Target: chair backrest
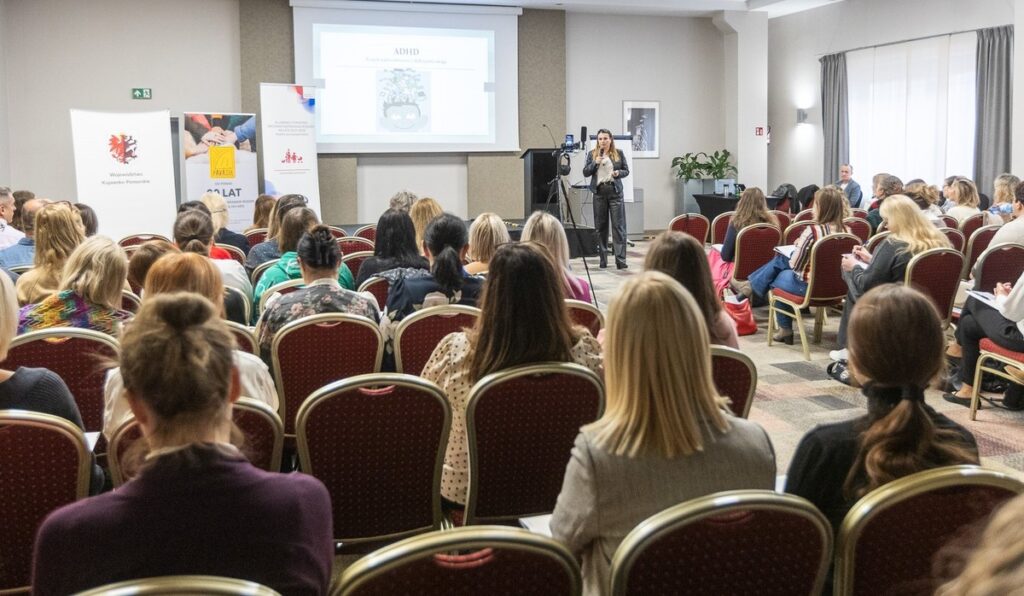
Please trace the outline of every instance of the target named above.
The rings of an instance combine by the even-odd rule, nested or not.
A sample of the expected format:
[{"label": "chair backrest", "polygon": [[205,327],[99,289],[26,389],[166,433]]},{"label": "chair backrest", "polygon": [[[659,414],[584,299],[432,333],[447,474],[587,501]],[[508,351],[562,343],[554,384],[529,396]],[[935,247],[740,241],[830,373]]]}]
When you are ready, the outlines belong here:
[{"label": "chair backrest", "polygon": [[368,258],[373,256],[373,250],[367,250],[346,254],[343,258],[343,262],[349,269],[354,279],[358,277],[361,264]]},{"label": "chair backrest", "polygon": [[675,217],[670,221],[669,228],[670,230],[682,232],[690,235],[697,239],[701,244],[707,243],[708,235],[711,225],[707,218],[701,214],[691,213],[687,213]]},{"label": "chair backrest", "polygon": [[132,580],[110,584],[79,593],[78,596],[127,596],[131,595],[162,596],[179,596],[183,594],[202,594],[212,596],[280,596],[277,591],[258,583],[239,579],[210,576],[164,576],[151,578]]},{"label": "chair backrest", "polygon": [[475,384],[468,397],[466,423],[469,451],[469,484],[466,508],[466,524],[504,520],[552,512],[561,488],[567,459],[581,426],[598,419],[604,411],[604,391],[602,379],[588,369],[578,364],[549,362],[515,367],[487,375]]},{"label": "chair backrest", "polygon": [[453,594],[487,594],[493,596],[512,594],[555,594],[567,596],[578,596],[581,592],[581,577],[579,565],[563,545],[552,539],[523,529],[505,526],[474,526],[446,530],[409,538],[381,549],[351,565],[342,574],[335,594],[346,596],[390,596],[396,594],[416,594],[420,596],[447,596]]},{"label": "chair backrest", "polygon": [[83,432],[69,421],[51,415],[19,410],[0,410],[0,482],[3,505],[0,509],[0,526],[3,536],[0,545],[0,591],[28,587],[31,581],[32,551],[37,530],[45,517],[55,509],[87,496],[91,472],[91,458]]},{"label": "chair backrest", "polygon": [[864,209],[860,208],[851,208],[851,216],[867,220],[868,215],[868,211]]},{"label": "chair backrest", "polygon": [[945,214],[944,214],[939,217],[946,227],[958,229],[960,222],[955,217]]},{"label": "chair backrest", "polygon": [[451,410],[443,391],[435,384],[415,376],[395,373],[385,373],[359,376],[329,384],[314,392],[298,410],[296,430],[301,469],[322,481],[331,495],[335,539],[344,542],[361,542],[393,538],[440,529],[442,518],[440,502],[440,481],[451,422]]},{"label": "chair backrest", "polygon": [[772,210],[771,212],[775,217],[778,223],[779,230],[786,230],[791,224],[793,220],[792,215],[784,211],[778,210]]},{"label": "chair backrest", "polygon": [[376,298],[379,309],[383,310],[386,304],[389,287],[389,281],[382,277],[374,276],[367,279],[358,289],[359,292],[367,292],[371,294]]},{"label": "chair backrest", "polygon": [[143,437],[141,428],[133,415],[123,421],[112,434],[108,447],[107,457],[112,483],[115,488],[120,486],[136,476],[143,457],[146,451],[145,447],[134,448]]},{"label": "chair backrest", "polygon": [[887,231],[880,231],[871,237],[865,246],[865,247],[868,252],[873,254],[878,245],[888,237],[892,233]]},{"label": "chair backrest", "polygon": [[972,215],[960,222],[958,228],[963,233],[966,238],[970,238],[973,233],[985,225],[987,215],[984,211],[979,213]]},{"label": "chair backrest", "polygon": [[10,271],[19,275],[20,275],[32,269],[34,265],[21,265],[17,266],[13,266],[9,268]]},{"label": "chair backrest", "polygon": [[730,410],[738,417],[747,418],[756,392],[757,382],[757,370],[752,360],[743,352],[726,346],[712,345],[711,349],[713,381],[720,394],[730,399]]},{"label": "chair backrest", "polygon": [[965,251],[965,246],[966,242],[963,233],[957,229],[952,227],[943,227],[939,229],[947,238],[953,248],[959,252],[964,253]]},{"label": "chair backrest", "polygon": [[369,224],[363,226],[359,228],[355,231],[354,236],[360,237],[375,243],[377,230],[377,224]]},{"label": "chair backrest", "polygon": [[260,297],[258,308],[258,312],[262,315],[270,298],[277,294],[288,294],[306,286],[304,280],[300,278],[298,279],[291,279],[271,286],[265,290]]},{"label": "chair backrest", "polygon": [[768,224],[754,224],[745,227],[737,234],[734,259],[733,278],[737,280],[746,280],[751,273],[769,262],[776,254],[774,250],[781,242],[782,237],[781,232],[776,226]]},{"label": "chair backrest", "polygon": [[349,237],[337,238],[339,248],[344,256],[358,252],[373,252],[374,248],[374,243],[362,237],[348,236]]},{"label": "chair backrest", "polygon": [[975,280],[974,288],[981,291],[991,292],[997,283],[1015,283],[1024,271],[1024,245],[1012,243],[1002,243],[990,246],[979,256],[977,268],[978,274]]},{"label": "chair backrest", "polygon": [[252,285],[255,287],[259,280],[265,272],[276,264],[279,259],[272,259],[259,265],[252,271],[250,277]]},{"label": "chair backrest", "polygon": [[228,286],[224,286],[225,295],[229,294],[233,296],[242,307],[242,315],[246,323],[249,323],[252,319],[252,297],[247,293],[238,288]]},{"label": "chair backrest", "polygon": [[996,507],[1024,491],[1024,484],[1012,476],[975,466],[951,466],[921,472],[895,480],[873,491],[858,501],[845,517],[837,536],[834,594],[838,596],[858,594],[905,593],[932,593],[935,587],[929,585],[934,555],[963,529],[987,518]]},{"label": "chair backrest", "polygon": [[259,355],[259,345],[253,329],[247,326],[231,321],[224,321],[235,338],[239,350],[257,355]]},{"label": "chair backrest", "polygon": [[616,550],[611,563],[611,595],[708,594],[749,594],[768,595],[819,594],[823,587],[832,549],[832,530],[825,516],[809,502],[800,497],[763,490],[738,490],[718,493],[679,504],[648,518],[627,535]]},{"label": "chair backrest", "polygon": [[783,244],[788,245],[794,245],[800,236],[806,228],[815,225],[814,220],[805,220],[803,221],[795,221],[786,228],[783,237]]},{"label": "chair backrest", "polygon": [[595,338],[603,327],[605,323],[603,313],[596,307],[588,302],[572,299],[565,300],[572,323],[586,327]]},{"label": "chair backrest", "polygon": [[965,266],[962,276],[963,279],[968,279],[975,265],[981,254],[987,250],[1000,226],[999,225],[981,227],[969,236],[965,235],[967,242]]},{"label": "chair backrest", "polygon": [[272,345],[272,364],[279,397],[281,417],[285,424],[286,436],[295,434],[295,414],[302,403],[316,390],[335,381],[359,375],[379,372],[383,355],[384,341],[378,326],[366,318],[348,314],[328,313],[301,318],[285,325],[275,334]]},{"label": "chair backrest", "polygon": [[849,232],[859,238],[862,245],[869,240],[871,234],[871,227],[869,222],[864,219],[853,217],[848,217],[842,221],[849,231]]},{"label": "chair backrest", "polygon": [[134,234],[123,237],[119,240],[117,244],[123,248],[130,246],[136,246],[152,240],[162,240],[167,242],[171,242],[167,237],[157,234]]},{"label": "chair backrest", "polygon": [[905,284],[922,292],[932,300],[945,326],[950,320],[955,299],[959,287],[960,275],[964,261],[963,254],[951,248],[934,248],[913,256],[905,270]]},{"label": "chair backrest", "polygon": [[244,265],[246,260],[246,255],[242,250],[235,246],[229,244],[215,243],[215,246],[227,252],[231,258],[240,264]]},{"label": "chair backrest", "polygon": [[341,238],[348,237],[348,235],[345,230],[337,226],[329,225],[328,227],[333,237],[337,239]]},{"label": "chair backrest", "polygon": [[102,418],[104,407],[105,371],[114,366],[118,353],[118,342],[110,336],[97,331],[77,328],[55,327],[27,333],[16,337],[11,344],[7,358],[0,366],[13,371],[19,366],[46,368],[58,375],[68,387],[75,400],[83,420],[86,432],[102,431]]},{"label": "chair backrest", "polygon": [[397,326],[394,339],[394,348],[396,372],[419,375],[436,347],[446,335],[474,326],[481,312],[478,308],[462,305],[442,305],[422,309],[404,318]]},{"label": "chair backrest", "polygon": [[727,232],[728,226],[735,213],[734,211],[729,211],[716,216],[711,223],[711,244],[719,244],[723,243]]},{"label": "chair backrest", "polygon": [[136,314],[141,306],[141,298],[133,292],[128,290],[122,290],[122,298],[120,306],[120,309]]},{"label": "chair backrest", "polygon": [[805,302],[837,300],[846,296],[848,291],[847,285],[842,275],[841,262],[844,254],[850,254],[855,246],[861,244],[860,239],[850,233],[828,234],[815,242],[811,250],[810,261],[811,266],[808,278],[808,286],[805,296]]},{"label": "chair backrest", "polygon": [[263,242],[266,241],[268,229],[266,228],[258,228],[243,233],[251,247]]},{"label": "chair backrest", "polygon": [[807,221],[813,221],[814,218],[812,209],[808,208],[801,211],[794,217],[794,222]]}]

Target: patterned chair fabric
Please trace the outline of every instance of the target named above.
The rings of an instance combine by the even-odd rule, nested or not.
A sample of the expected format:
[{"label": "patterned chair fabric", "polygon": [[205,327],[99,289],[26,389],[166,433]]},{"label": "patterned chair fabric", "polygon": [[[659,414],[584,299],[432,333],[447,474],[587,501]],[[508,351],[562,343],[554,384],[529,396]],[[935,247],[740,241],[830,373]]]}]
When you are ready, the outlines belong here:
[{"label": "patterned chair fabric", "polygon": [[623,540],[612,559],[612,595],[717,594],[748,594],[788,596],[795,594],[818,594],[822,589],[832,551],[832,531],[827,519],[809,502],[796,496],[758,490],[723,492],[680,504],[655,515],[643,522]]},{"label": "patterned chair fabric", "polygon": [[851,234],[859,238],[862,244],[866,243],[869,239],[871,235],[871,227],[869,222],[864,219],[853,217],[845,218],[843,222]]},{"label": "patterned chair fabric", "polygon": [[280,403],[280,413],[285,425],[286,437],[295,433],[295,415],[303,401],[318,389],[333,382],[355,376],[379,372],[383,355],[384,343],[380,330],[373,322],[365,318],[346,314],[329,313],[306,317],[287,324],[278,331],[272,343],[272,362]]},{"label": "patterned chair fabric", "polygon": [[0,504],[0,526],[3,538],[0,542],[0,591],[18,588],[28,588],[31,580],[32,552],[36,533],[44,518],[55,509],[87,496],[91,471],[91,459],[83,432],[66,420],[51,415],[15,410],[0,411]]},{"label": "patterned chair fabric", "polygon": [[337,238],[337,242],[343,256],[346,256],[358,252],[374,251],[374,243],[364,238],[353,236],[348,236],[341,238]]},{"label": "patterned chair fabric", "polygon": [[959,221],[954,217],[949,215],[943,214],[940,218],[944,225],[947,227],[955,229],[959,229]]},{"label": "patterned chair fabric", "polygon": [[794,222],[809,221],[813,221],[813,210],[809,208],[801,211],[794,217]]},{"label": "patterned chair fabric", "polygon": [[259,349],[257,340],[255,334],[251,328],[232,321],[224,321],[235,338],[239,350],[257,355],[259,355]]},{"label": "patterned chair fabric", "polygon": [[1000,226],[987,226],[977,230],[970,236],[964,236],[967,240],[965,255],[966,259],[964,270],[962,275],[963,279],[969,279],[979,258],[989,247]]},{"label": "patterned chair fabric", "polygon": [[987,214],[983,212],[969,216],[959,224],[958,229],[963,233],[966,238],[970,238],[974,232],[984,226]]},{"label": "patterned chair fabric", "polygon": [[397,594],[416,594],[420,596],[472,596],[483,594],[498,596],[517,594],[543,594],[577,596],[582,592],[579,566],[563,545],[549,538],[522,529],[502,526],[475,526],[430,533],[407,539],[381,549],[355,563],[342,574],[336,594],[348,596],[391,596]]},{"label": "patterned chair fabric", "polygon": [[379,309],[383,310],[386,304],[389,287],[389,282],[386,278],[374,276],[366,280],[358,289],[359,292],[369,292],[376,298]]},{"label": "patterned chair fabric", "polygon": [[104,407],[104,388],[106,371],[113,366],[118,354],[118,342],[104,333],[86,329],[57,327],[27,333],[17,337],[13,341],[6,360],[0,366],[8,370],[14,370],[19,366],[47,368],[58,375],[68,387],[80,411],[86,432],[94,432],[102,430],[102,418]]},{"label": "patterned chair fabric", "polygon": [[266,240],[268,230],[265,228],[257,228],[243,234],[246,238],[250,247],[263,242]]},{"label": "patterned chair fabric", "polygon": [[865,246],[869,253],[874,253],[876,248],[881,244],[881,242],[891,234],[891,232],[881,231],[871,237]]},{"label": "patterned chair fabric", "polygon": [[474,326],[480,314],[480,309],[463,305],[444,305],[422,309],[400,321],[396,330],[394,343],[397,372],[419,376],[434,350],[445,336]]},{"label": "patterned chair fabric", "polygon": [[144,443],[139,445],[139,441],[143,439],[141,428],[137,421],[132,417],[125,420],[113,433],[108,449],[108,462],[111,474],[112,483],[115,488],[124,484],[136,476],[145,454],[148,451]]},{"label": "patterned chair fabric", "polygon": [[354,235],[365,239],[371,242],[375,243],[376,237],[377,228],[376,224],[368,224],[357,229]]},{"label": "patterned chair fabric", "polygon": [[717,345],[711,347],[713,381],[720,394],[730,399],[730,409],[734,415],[744,418],[748,416],[756,392],[757,380],[757,371],[751,359],[745,354],[736,349]]},{"label": "patterned chair fabric", "polygon": [[589,303],[577,300],[570,299],[566,299],[566,303],[568,308],[570,317],[574,324],[586,327],[595,338],[604,326],[604,316],[596,307]]},{"label": "patterned chair fabric", "polygon": [[997,283],[1015,283],[1024,271],[1024,245],[1008,243],[991,246],[979,257],[978,262],[979,275],[975,280],[974,287],[982,291],[991,291]]},{"label": "patterned chair fabric", "polygon": [[337,239],[343,238],[348,236],[344,229],[336,226],[328,226],[329,229],[333,237]]},{"label": "patterned chair fabric", "polygon": [[410,375],[386,373],[360,376],[330,384],[316,391],[298,411],[297,436],[301,469],[322,481],[331,495],[336,540],[346,542],[376,540],[441,529],[440,479],[451,420],[450,408],[442,390],[432,383]]},{"label": "patterned chair fabric", "polygon": [[957,229],[952,227],[944,227],[939,230],[946,236],[950,243],[951,247],[959,252],[964,253],[966,244],[964,234]]},{"label": "patterned chair fabric", "polygon": [[261,584],[245,580],[210,576],[166,576],[162,577],[132,580],[110,584],[79,593],[78,596],[140,595],[153,596],[179,596],[183,594],[203,594],[207,596],[279,596],[278,592]]},{"label": "patterned chair fabric", "polygon": [[250,276],[252,285],[255,287],[264,273],[278,262],[279,259],[272,259],[257,266],[252,272]]},{"label": "patterned chair fabric", "polygon": [[358,277],[361,264],[368,258],[373,256],[373,250],[362,250],[364,251],[354,252],[350,254],[346,254],[343,258],[344,264],[348,267],[354,279]]},{"label": "patterned chair fabric", "polygon": [[604,391],[601,379],[584,366],[568,363],[543,363],[516,367],[488,375],[473,385],[468,400],[466,421],[469,450],[469,483],[466,511],[466,524],[485,523],[552,512],[561,488],[568,456],[581,426],[598,419],[604,411]]},{"label": "patterned chair fabric", "polygon": [[227,244],[215,243],[215,246],[227,252],[231,258],[240,264],[244,265],[246,260],[246,255],[242,250],[235,246]]},{"label": "patterned chair fabric", "polygon": [[746,280],[751,273],[771,261],[775,254],[774,248],[781,243],[782,238],[781,231],[775,226],[768,224],[756,224],[745,227],[737,233],[736,250],[733,272],[733,278],[740,281]]},{"label": "patterned chair fabric", "polygon": [[785,230],[793,223],[793,219],[792,215],[784,211],[778,210],[772,210],[771,212],[775,217],[778,223],[779,230]]},{"label": "patterned chair fabric", "polygon": [[123,248],[131,246],[137,246],[152,240],[162,240],[167,242],[171,242],[167,237],[157,234],[132,234],[123,238],[118,241],[118,245]]},{"label": "patterned chair fabric", "polygon": [[687,213],[677,216],[670,221],[669,228],[671,230],[688,234],[695,238],[703,245],[707,242],[710,224],[707,218],[700,214]]},{"label": "patterned chair fabric", "polygon": [[728,226],[735,212],[733,210],[716,216],[711,223],[711,244],[720,244],[724,242]]},{"label": "patterned chair fabric", "polygon": [[788,245],[794,245],[806,227],[814,225],[813,221],[804,220],[806,221],[795,221],[786,228],[783,236],[783,244]]},{"label": "patterned chair fabric", "polygon": [[858,208],[851,208],[851,216],[867,220],[868,211],[864,209]]},{"label": "patterned chair fabric", "polygon": [[913,257],[907,267],[905,275],[905,284],[922,292],[932,300],[943,322],[944,327],[949,323],[955,298],[959,287],[960,275],[964,261],[963,254],[951,248],[939,248],[926,251]]},{"label": "patterned chair fabric", "polygon": [[1024,484],[1012,477],[975,466],[952,466],[917,473],[891,482],[871,492],[855,504],[844,520],[837,536],[835,580],[835,595],[840,596],[886,594],[932,594],[935,588],[932,572],[935,555],[954,538],[988,517],[998,506],[1024,491]]}]

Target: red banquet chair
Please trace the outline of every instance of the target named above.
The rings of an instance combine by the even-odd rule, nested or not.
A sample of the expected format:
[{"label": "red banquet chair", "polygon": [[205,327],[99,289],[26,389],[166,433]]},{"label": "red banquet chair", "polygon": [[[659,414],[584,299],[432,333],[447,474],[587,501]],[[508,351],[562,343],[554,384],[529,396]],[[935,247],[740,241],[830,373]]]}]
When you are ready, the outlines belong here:
[{"label": "red banquet chair", "polygon": [[844,218],[843,222],[849,232],[860,239],[861,244],[865,244],[869,239],[871,235],[871,228],[870,224],[867,220],[854,217]]},{"label": "red banquet chair", "polygon": [[395,332],[394,347],[396,372],[419,376],[434,350],[445,336],[474,326],[480,314],[480,309],[464,305],[442,305],[422,309],[406,317],[399,323]]},{"label": "red banquet chair", "polygon": [[995,225],[983,227],[977,230],[970,236],[965,236],[967,241],[965,253],[965,263],[964,270],[962,274],[962,279],[969,279],[977,261],[980,257],[990,245],[994,237],[1000,226]]},{"label": "red banquet chair", "polygon": [[240,264],[244,265],[246,260],[246,255],[242,250],[235,246],[227,244],[215,243],[215,246],[227,252],[231,258]]},{"label": "red banquet chair", "polygon": [[333,237],[337,239],[343,238],[348,236],[344,229],[333,225],[329,225],[328,227]]},{"label": "red banquet chair", "polygon": [[296,279],[290,279],[271,286],[261,294],[258,306],[258,315],[261,315],[266,310],[267,304],[272,297],[276,295],[284,295],[289,294],[305,287],[305,281],[301,278]]},{"label": "red banquet chair", "polygon": [[611,595],[618,596],[681,594],[756,594],[760,596],[787,596],[795,594],[820,594],[825,580],[832,550],[832,530],[827,519],[813,504],[800,497],[763,490],[738,490],[718,493],[679,504],[648,518],[627,535],[614,553],[611,563]]},{"label": "red banquet chair", "polygon": [[707,218],[701,214],[687,213],[674,217],[669,224],[669,230],[686,233],[697,239],[702,245],[707,242],[710,228],[710,224]]},{"label": "red banquet chair", "polygon": [[376,237],[377,228],[376,224],[369,224],[363,226],[359,228],[355,231],[354,236],[360,237],[365,239],[371,242],[375,243]]},{"label": "red banquet chair", "polygon": [[913,257],[908,264],[905,274],[905,284],[922,292],[931,299],[939,314],[944,328],[949,325],[956,295],[959,287],[960,277],[964,259],[962,254],[951,248],[938,248],[925,251]]},{"label": "red banquet chair", "polygon": [[807,220],[808,221],[795,221],[786,228],[783,235],[783,245],[794,245],[800,236],[806,228],[815,225],[815,222]]},{"label": "red banquet chair", "polygon": [[775,254],[775,247],[779,245],[782,238],[781,231],[774,224],[752,224],[739,231],[736,239],[734,265],[731,278],[738,281],[746,280],[751,273],[771,261]]},{"label": "red banquet chair", "polygon": [[374,243],[364,238],[353,236],[342,237],[336,239],[343,256],[359,252],[373,252],[374,248]]},{"label": "red banquet chair", "polygon": [[778,226],[780,230],[786,230],[792,223],[792,215],[784,211],[778,210],[772,210],[771,214],[775,216]]},{"label": "red banquet chair", "polygon": [[[768,346],[772,345],[776,325],[775,316],[777,312],[794,319],[794,325],[798,331],[805,360],[810,360],[809,346],[800,313],[803,308],[816,307],[813,341],[820,344],[826,307],[840,305],[845,298],[848,290],[840,265],[843,255],[851,253],[854,247],[860,244],[859,239],[851,234],[832,234],[820,239],[811,248],[810,261],[811,265],[807,291],[804,296],[793,294],[774,287],[769,293],[769,311],[767,336]],[[779,303],[786,305],[790,308],[785,310],[777,307]]]},{"label": "red banquet chair", "polygon": [[358,289],[359,292],[366,292],[371,294],[375,297],[379,309],[383,310],[386,304],[389,288],[389,282],[386,278],[374,276],[367,279]]},{"label": "red banquet chair", "polygon": [[868,215],[868,211],[864,209],[858,208],[851,208],[851,216],[866,220]]},{"label": "red banquet chair", "polygon": [[965,219],[956,227],[964,234],[965,238],[970,238],[974,232],[981,228],[985,225],[987,215],[984,211],[973,215]]},{"label": "red banquet chair", "polygon": [[47,368],[58,375],[65,383],[73,396],[80,412],[86,432],[101,431],[104,406],[104,388],[106,371],[114,366],[118,353],[118,342],[110,336],[97,331],[77,328],[55,327],[23,334],[14,338],[5,361],[0,366],[9,370],[16,370],[19,366]]},{"label": "red banquet chair", "polygon": [[964,235],[958,229],[949,227],[944,227],[939,229],[946,237],[953,249],[963,254],[965,251],[965,245],[966,243]]},{"label": "red banquet chair", "polygon": [[413,537],[380,549],[354,563],[343,572],[335,594],[347,596],[389,596],[397,594],[415,594],[419,596],[449,596],[453,594],[486,594],[494,596],[509,594],[548,594],[564,596],[580,596],[582,583],[579,565],[563,545],[550,538],[518,528],[503,526],[474,526],[446,530]]},{"label": "red banquet chair", "polygon": [[247,240],[250,247],[254,246],[265,241],[267,236],[268,228],[258,228],[243,233]]},{"label": "red banquet chair", "polygon": [[716,216],[711,223],[711,244],[723,244],[727,232],[728,226],[735,212],[733,211],[729,211]]},{"label": "red banquet chair", "polygon": [[0,519],[3,537],[0,544],[0,592],[23,589],[27,593],[30,587],[33,550],[36,533],[44,518],[53,511],[88,495],[91,472],[91,457],[83,431],[69,421],[51,415],[19,410],[1,410],[0,415],[0,484],[3,495]]},{"label": "red banquet chair", "polygon": [[1024,271],[1024,245],[1012,243],[1002,243],[997,245],[989,246],[979,258],[977,264],[978,274],[974,281],[974,288],[982,291],[991,292],[997,283],[1016,283]]},{"label": "red banquet chair", "polygon": [[487,375],[475,384],[469,395],[466,416],[469,451],[469,484],[465,514],[465,525],[490,523],[552,512],[561,488],[567,459],[581,426],[598,419],[604,411],[604,390],[602,380],[587,368],[574,363],[550,362],[515,367]]},{"label": "red banquet chair", "polygon": [[757,370],[750,357],[738,350],[725,346],[712,345],[711,349],[713,381],[720,394],[730,399],[730,409],[736,417],[747,418],[756,392],[757,382]]},{"label": "red banquet chair", "polygon": [[871,237],[865,245],[866,250],[870,253],[874,254],[874,253],[877,248],[892,232],[883,231],[877,233]]},{"label": "red banquet chair", "polygon": [[814,217],[813,213],[813,209],[808,208],[801,211],[794,217],[794,222],[809,221],[813,221]]},{"label": "red banquet chair", "polygon": [[121,309],[136,315],[141,306],[141,299],[137,294],[132,291],[126,290],[122,290],[122,297],[120,307]]},{"label": "red banquet chair", "polygon": [[295,436],[295,414],[301,405],[313,392],[333,382],[355,376],[380,372],[385,342],[378,326],[369,319],[353,315],[334,313],[327,313],[301,318],[285,325],[275,334],[271,349],[274,375],[280,402],[279,412],[284,423],[286,441]]},{"label": "red banquet chair", "polygon": [[860,499],[845,517],[837,536],[834,594],[840,596],[891,594],[931,594],[937,586],[932,584],[934,557],[941,549],[976,524],[983,523],[997,507],[1024,491],[1024,484],[1011,476],[976,466],[950,466],[921,472],[889,482]]},{"label": "red banquet chair", "polygon": [[331,496],[335,540],[348,545],[394,539],[441,528],[440,480],[451,421],[451,410],[443,391],[434,384],[414,376],[395,373],[383,373],[357,376],[330,384],[315,391],[299,408],[296,429],[301,469],[324,483]]},{"label": "red banquet chair", "polygon": [[259,355],[259,348],[257,339],[253,328],[241,324],[233,321],[224,321],[235,338],[238,349],[255,355]]},{"label": "red banquet chair", "polygon": [[368,258],[373,257],[373,250],[362,251],[345,254],[343,258],[343,262],[349,269],[354,279],[358,277],[361,264]]},{"label": "red banquet chair", "polygon": [[[987,373],[995,375],[1013,383],[1018,383],[1017,379],[1005,372],[1004,367],[998,364],[1007,366],[1024,367],[1024,353],[1014,351],[1001,347],[988,338],[983,338],[979,344],[980,352],[976,365],[970,414],[970,420],[975,421],[980,404],[980,394],[983,374]],[[997,366],[990,366],[988,361],[994,361]]]},{"label": "red banquet chair", "polygon": [[574,324],[586,327],[590,332],[592,336],[596,338],[604,326],[605,322],[603,313],[593,305],[587,302],[573,299],[566,299],[565,302],[569,311],[570,318]]},{"label": "red banquet chair", "polygon": [[153,240],[161,240],[167,242],[171,242],[167,237],[157,234],[133,234],[123,237],[118,241],[118,245],[124,248],[132,246],[137,246]]}]

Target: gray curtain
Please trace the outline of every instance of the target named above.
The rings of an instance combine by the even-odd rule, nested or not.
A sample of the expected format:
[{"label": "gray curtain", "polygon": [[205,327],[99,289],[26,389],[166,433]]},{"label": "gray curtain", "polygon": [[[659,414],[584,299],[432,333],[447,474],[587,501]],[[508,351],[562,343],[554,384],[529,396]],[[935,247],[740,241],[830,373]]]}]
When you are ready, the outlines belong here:
[{"label": "gray curtain", "polygon": [[832,184],[839,179],[839,166],[849,162],[848,86],[845,53],[825,55],[820,59],[821,69],[821,90],[822,124],[824,140],[823,184]]},{"label": "gray curtain", "polygon": [[974,152],[974,179],[981,192],[990,193],[995,177],[1004,172],[1008,172],[1011,166],[1012,59],[1013,53],[1013,25],[993,28],[978,30],[976,73],[976,122]]}]

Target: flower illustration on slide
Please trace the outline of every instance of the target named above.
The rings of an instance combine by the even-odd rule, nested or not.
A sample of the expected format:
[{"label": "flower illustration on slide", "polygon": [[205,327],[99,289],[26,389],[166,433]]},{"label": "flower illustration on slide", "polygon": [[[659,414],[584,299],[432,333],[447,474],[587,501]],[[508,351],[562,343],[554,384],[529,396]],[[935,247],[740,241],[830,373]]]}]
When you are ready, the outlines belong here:
[{"label": "flower illustration on slide", "polygon": [[389,130],[410,131],[422,129],[428,117],[428,98],[429,73],[408,69],[401,68],[378,71],[378,116],[384,129]]},{"label": "flower illustration on slide", "polygon": [[136,148],[137,144],[133,136],[123,134],[112,134],[109,139],[108,144],[111,157],[120,164],[127,164],[138,157]]}]

